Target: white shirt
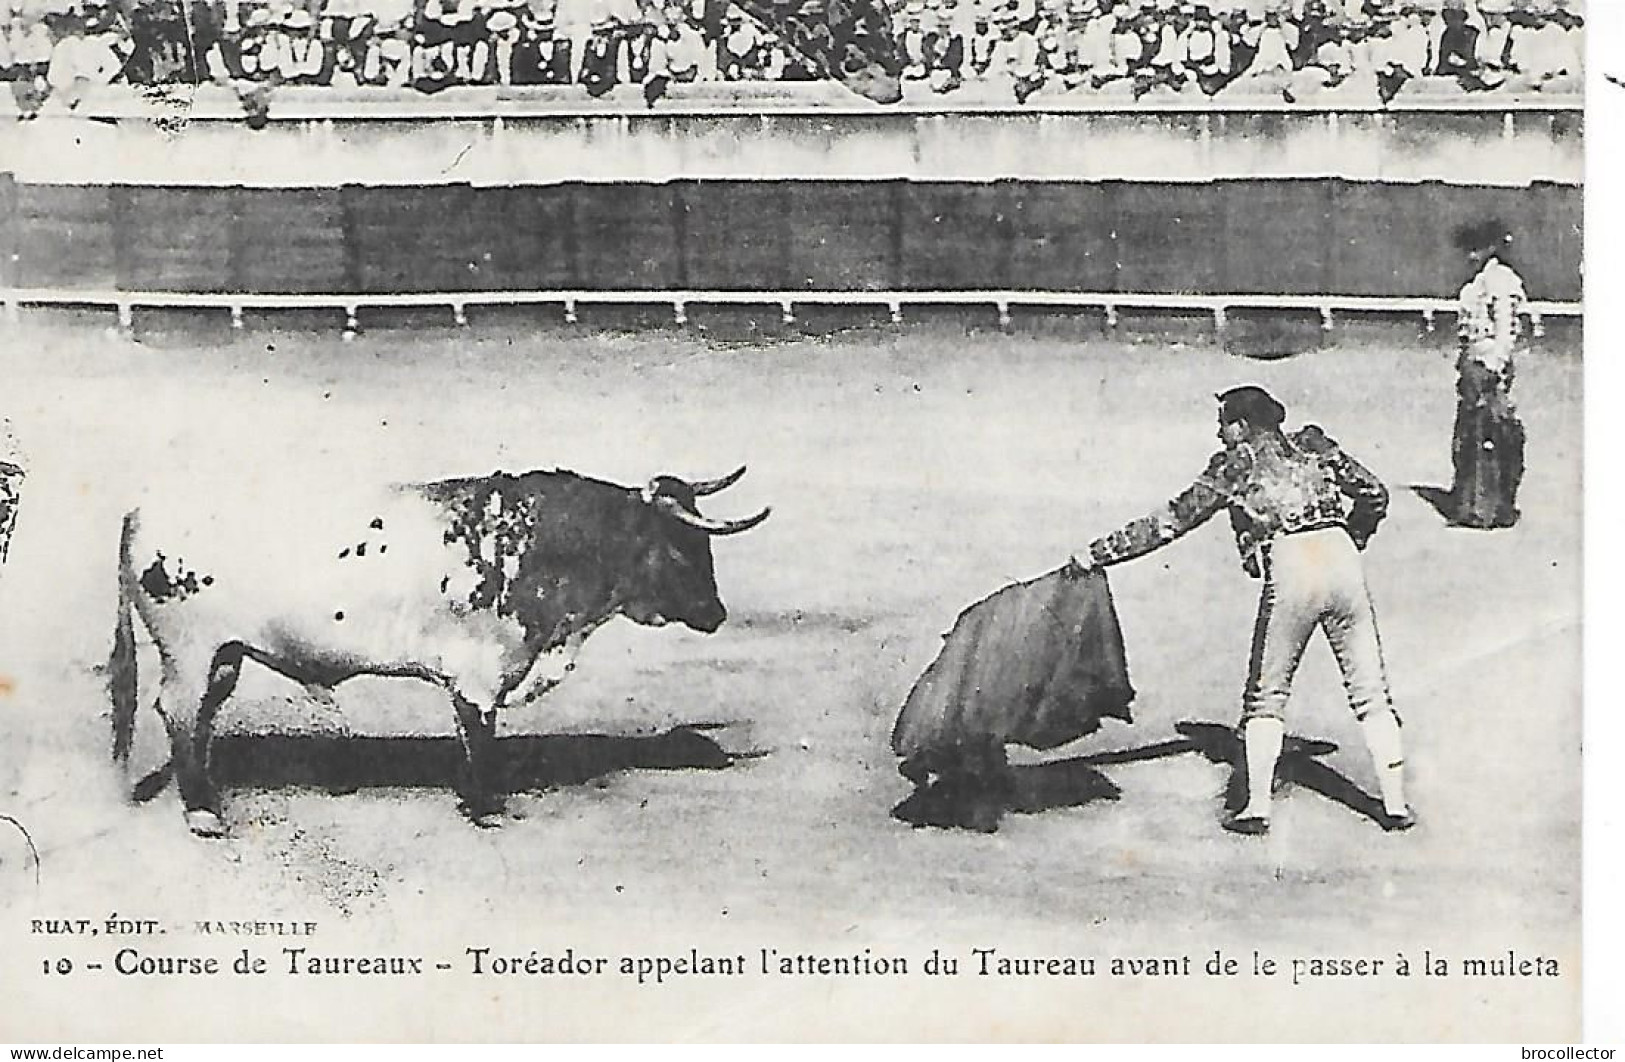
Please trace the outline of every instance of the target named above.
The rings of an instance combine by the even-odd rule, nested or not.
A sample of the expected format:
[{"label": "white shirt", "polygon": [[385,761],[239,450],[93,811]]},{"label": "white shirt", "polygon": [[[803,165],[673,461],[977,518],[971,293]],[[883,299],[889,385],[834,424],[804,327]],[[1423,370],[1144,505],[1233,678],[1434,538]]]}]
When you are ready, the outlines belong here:
[{"label": "white shirt", "polygon": [[985,67],[989,73],[995,72],[1002,41],[989,27],[981,30],[973,30],[967,40],[967,61],[975,67]]},{"label": "white shirt", "polygon": [[414,15],[413,0],[367,0],[359,13],[372,14],[380,24],[397,24],[410,21]]},{"label": "white shirt", "polygon": [[13,59],[14,63],[22,65],[49,63],[53,50],[53,44],[48,30],[43,23],[36,22],[30,25],[22,34],[14,35],[12,39]]},{"label": "white shirt", "polygon": [[676,38],[667,44],[670,67],[674,72],[683,73],[699,68],[708,51],[705,40],[698,30],[686,23],[679,23],[676,29]]},{"label": "white shirt", "polygon": [[290,79],[300,77],[314,77],[320,74],[325,62],[325,49],[322,42],[314,38],[299,35],[288,37],[283,54],[283,76]]},{"label": "white shirt", "polygon": [[1041,59],[1043,65],[1049,70],[1056,73],[1062,73],[1070,67],[1071,63],[1070,56],[1063,37],[1057,35],[1042,42]]},{"label": "white shirt", "polygon": [[220,44],[217,42],[211,46],[205,54],[204,61],[206,69],[211,80],[218,82],[229,80],[231,72],[223,57]]},{"label": "white shirt", "polygon": [[96,84],[110,84],[121,72],[131,49],[127,41],[118,33],[110,31],[97,34],[88,39],[90,47],[81,56],[89,62],[90,77]]},{"label": "white shirt", "polygon": [[432,79],[437,80],[450,74],[454,67],[454,57],[451,43],[443,43],[439,45],[419,45],[414,48],[412,55],[413,73],[415,79]]},{"label": "white shirt", "polygon": [[1182,64],[1184,60],[1184,51],[1181,38],[1172,26],[1166,24],[1161,28],[1157,52],[1151,61],[1154,66],[1172,66]]},{"label": "white shirt", "polygon": [[472,82],[483,78],[490,57],[490,43],[486,40],[476,40],[472,46],[464,45],[455,49],[456,60],[454,74],[460,81]]},{"label": "white shirt", "polygon": [[1252,67],[1253,72],[1267,72],[1277,70],[1292,70],[1291,54],[1286,32],[1283,27],[1265,26],[1259,34],[1257,52]]},{"label": "white shirt", "polygon": [[46,74],[47,82],[55,89],[67,89],[78,76],[78,57],[81,38],[70,35],[56,42],[52,50]]},{"label": "white shirt", "polygon": [[21,483],[26,474],[26,466],[9,421],[0,420],[0,564],[6,560],[17,512]]},{"label": "white shirt", "polygon": [[1458,302],[1458,335],[1466,342],[1466,356],[1494,371],[1504,370],[1511,362],[1514,348],[1520,335],[1521,317],[1527,303],[1524,282],[1514,270],[1492,256],[1475,277],[1461,289]]},{"label": "white shirt", "polygon": [[1122,70],[1141,59],[1144,51],[1144,44],[1139,34],[1126,25],[1121,25],[1113,32],[1112,43],[1112,65],[1114,69]]},{"label": "white shirt", "polygon": [[1571,58],[1568,68],[1571,73],[1579,74],[1584,71],[1585,59],[1585,41],[1583,26],[1563,31],[1566,45],[1566,52]]},{"label": "white shirt", "polygon": [[1092,69],[1103,70],[1111,67],[1113,60],[1113,39],[1115,28],[1115,21],[1107,17],[1097,16],[1088,21],[1082,31],[1078,45],[1078,55],[1080,63],[1084,66]]},{"label": "white shirt", "polygon": [[100,85],[109,84],[122,68],[122,61],[114,50],[112,42],[118,38],[108,34],[100,34],[89,37],[68,36],[57,42],[53,50],[47,72],[47,80],[54,89],[65,89],[78,80]]},{"label": "white shirt", "polygon": [[765,80],[774,81],[781,79],[788,64],[788,60],[783,47],[777,43],[771,43],[765,47],[763,56],[762,75]]},{"label": "white shirt", "polygon": [[925,31],[921,26],[911,25],[898,34],[898,44],[903,58],[910,67],[923,69],[924,57],[924,43]]},{"label": "white shirt", "polygon": [[1380,61],[1390,63],[1415,76],[1425,75],[1435,65],[1433,41],[1425,25],[1418,19],[1407,17],[1394,25],[1391,38],[1382,48]]},{"label": "white shirt", "polygon": [[601,6],[598,0],[558,0],[555,12],[555,24],[562,30],[589,27],[598,16]]},{"label": "white shirt", "polygon": [[747,57],[761,42],[761,37],[753,22],[746,20],[728,34],[725,39],[725,47],[728,53],[737,58]]},{"label": "white shirt", "polygon": [[412,50],[409,43],[391,35],[381,39],[375,38],[369,47],[363,64],[362,75],[370,84],[379,82],[392,87],[403,87],[410,81],[412,73]]},{"label": "white shirt", "polygon": [[1512,27],[1507,22],[1498,26],[1488,28],[1479,34],[1475,47],[1476,57],[1480,63],[1493,66],[1500,66],[1511,36]]},{"label": "white shirt", "polygon": [[658,36],[648,42],[646,65],[647,74],[648,78],[663,77],[668,77],[672,71],[670,42]]},{"label": "white shirt", "polygon": [[1551,76],[1566,72],[1577,73],[1580,68],[1570,42],[1568,32],[1554,22],[1533,30],[1520,30],[1513,37],[1513,61],[1526,73],[1536,76]]},{"label": "white shirt", "polygon": [[1329,72],[1347,72],[1352,66],[1352,57],[1347,44],[1340,40],[1331,40],[1322,44],[1317,51],[1314,58],[1315,65]]},{"label": "white shirt", "polygon": [[1187,29],[1181,43],[1185,61],[1199,71],[1208,72],[1228,72],[1231,65],[1229,33],[1221,28],[1193,25]]},{"label": "white shirt", "polygon": [[1009,72],[1017,77],[1030,76],[1037,72],[1040,58],[1038,40],[1031,32],[1021,31],[1012,39],[1007,42],[1001,50],[1004,56],[1003,67]]},{"label": "white shirt", "polygon": [[10,418],[0,418],[0,462],[14,466],[23,471],[26,467],[26,459]]}]

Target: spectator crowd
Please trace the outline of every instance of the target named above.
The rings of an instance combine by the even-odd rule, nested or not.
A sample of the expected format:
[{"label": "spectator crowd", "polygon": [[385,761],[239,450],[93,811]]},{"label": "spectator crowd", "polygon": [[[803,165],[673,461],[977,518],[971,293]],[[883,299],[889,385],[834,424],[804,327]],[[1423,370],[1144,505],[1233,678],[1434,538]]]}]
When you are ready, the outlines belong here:
[{"label": "spectator crowd", "polygon": [[[576,85],[593,96],[636,85],[651,106],[677,82],[820,81],[852,72],[831,57],[851,55],[844,39],[809,48],[806,29],[847,0],[0,0],[0,71],[27,117],[53,97],[70,108],[94,87],[117,83],[141,87],[213,82],[234,89],[250,115],[263,121],[268,95],[280,85],[434,91],[456,86]],[[856,0],[889,5],[864,17],[884,46],[859,49],[859,59],[882,64],[908,100],[1023,101],[1083,93],[1128,98],[1245,95],[1385,103],[1406,92],[1578,93],[1583,61],[1583,15],[1573,0]]]}]

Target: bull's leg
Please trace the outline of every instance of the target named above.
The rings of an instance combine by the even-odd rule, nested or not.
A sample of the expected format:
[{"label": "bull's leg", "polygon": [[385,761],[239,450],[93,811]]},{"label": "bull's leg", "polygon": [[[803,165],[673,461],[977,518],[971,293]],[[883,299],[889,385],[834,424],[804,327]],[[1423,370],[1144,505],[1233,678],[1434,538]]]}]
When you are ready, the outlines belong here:
[{"label": "bull's leg", "polygon": [[165,661],[163,685],[158,702],[171,740],[172,766],[189,828],[198,836],[217,837],[225,834],[218,793],[209,774],[208,761],[214,715],[236,686],[243,657],[243,647],[235,643],[220,647],[204,669],[197,662]]},{"label": "bull's leg", "polygon": [[499,825],[505,801],[494,785],[495,757],[495,712],[483,712],[478,705],[454,690],[452,696],[456,711],[465,761],[460,790],[464,810],[477,825],[491,827]]}]

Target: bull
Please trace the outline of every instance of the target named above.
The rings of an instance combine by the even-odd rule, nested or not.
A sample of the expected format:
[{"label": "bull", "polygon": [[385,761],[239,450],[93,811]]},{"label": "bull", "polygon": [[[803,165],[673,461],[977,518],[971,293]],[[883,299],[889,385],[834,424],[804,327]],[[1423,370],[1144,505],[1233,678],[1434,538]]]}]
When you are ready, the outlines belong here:
[{"label": "bull", "polygon": [[140,508],[124,515],[119,551],[118,609],[108,670],[115,761],[128,775],[137,704],[136,616],[152,638],[162,668],[154,707],[168,730],[169,760],[135,785],[132,796],[145,801],[175,780],[191,832],[220,837],[226,830],[209,764],[213,720],[236,686],[244,660],[252,660],[326,698],[337,684],[361,676],[412,678],[433,684],[450,696],[464,757],[459,789],[463,809],[477,825],[496,825],[505,805],[492,779],[496,713],[504,707],[533,701],[562,680],[587,636],[617,615],[651,627],[677,621],[699,632],[714,633],[727,618],[714,576],[711,539],[755,528],[771,510],[732,522],[701,516],[695,500],[732,486],[745,468],[719,480],[693,482],[662,475],[641,488],[628,488],[563,471],[538,471],[390,486],[365,497],[311,507],[292,528],[260,526],[266,514],[209,514],[199,522],[144,520]]}]

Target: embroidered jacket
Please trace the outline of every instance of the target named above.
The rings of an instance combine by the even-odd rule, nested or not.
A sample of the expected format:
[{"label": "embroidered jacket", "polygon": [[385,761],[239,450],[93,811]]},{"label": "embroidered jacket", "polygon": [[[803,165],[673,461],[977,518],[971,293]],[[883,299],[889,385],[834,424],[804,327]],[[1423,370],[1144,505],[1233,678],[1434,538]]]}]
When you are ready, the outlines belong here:
[{"label": "embroidered jacket", "polygon": [[1386,514],[1389,492],[1371,472],[1345,453],[1318,426],[1309,425],[1281,438],[1240,445],[1217,452],[1194,482],[1162,508],[1090,543],[1089,552],[1094,564],[1107,566],[1142,556],[1197,527],[1227,508],[1244,569],[1255,578],[1262,573],[1261,552],[1268,543],[1285,535],[1329,527],[1344,526],[1361,550]]},{"label": "embroidered jacket", "polygon": [[1491,371],[1501,372],[1510,366],[1514,349],[1520,337],[1522,315],[1526,311],[1527,297],[1523,281],[1514,270],[1492,256],[1481,270],[1459,293],[1458,330],[1464,357],[1476,361]]},{"label": "embroidered jacket", "polygon": [[0,475],[15,476],[19,477],[25,474],[27,464],[10,419],[0,418]]},{"label": "embroidered jacket", "polygon": [[17,514],[22,482],[26,474],[24,457],[13,433],[9,420],[0,419],[0,564],[4,564]]}]

